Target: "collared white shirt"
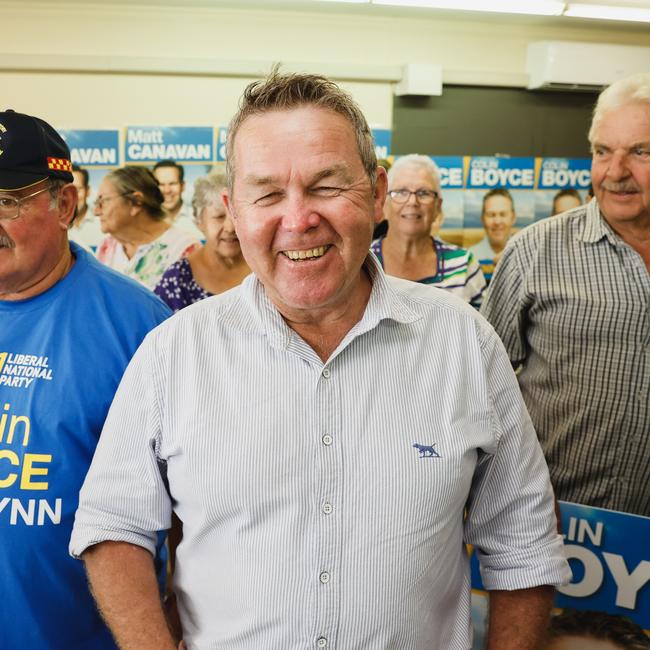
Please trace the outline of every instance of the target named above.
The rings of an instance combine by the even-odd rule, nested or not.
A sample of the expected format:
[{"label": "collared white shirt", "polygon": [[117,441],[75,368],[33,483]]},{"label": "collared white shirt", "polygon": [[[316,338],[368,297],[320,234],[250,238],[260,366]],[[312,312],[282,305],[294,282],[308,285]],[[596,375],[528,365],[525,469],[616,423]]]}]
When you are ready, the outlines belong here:
[{"label": "collared white shirt", "polygon": [[185,638],[190,649],[353,649],[465,650],[471,647],[469,570],[464,543],[473,543],[481,558],[483,579],[487,589],[516,589],[564,582],[570,577],[553,515],[553,498],[544,460],[503,347],[489,325],[467,305],[444,291],[385,276],[372,255],[366,261],[374,285],[365,312],[326,363],[287,325],[253,275],[237,288],[189,307],[152,332],[135,357],[118,392],[82,493],[71,544],[73,555],[102,540],[122,540],[152,549],[156,530],[169,526],[172,505],[183,523],[175,580]]}]

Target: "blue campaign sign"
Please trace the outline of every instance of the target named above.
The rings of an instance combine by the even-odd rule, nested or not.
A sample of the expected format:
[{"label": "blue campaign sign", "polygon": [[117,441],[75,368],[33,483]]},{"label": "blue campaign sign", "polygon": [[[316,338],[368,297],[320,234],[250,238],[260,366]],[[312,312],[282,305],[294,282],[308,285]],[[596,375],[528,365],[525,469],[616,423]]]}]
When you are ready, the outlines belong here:
[{"label": "blue campaign sign", "polygon": [[598,611],[627,616],[645,629],[650,629],[650,518],[569,503],[560,502],[560,506],[566,551],[573,573],[572,583],[567,586],[559,588],[556,603],[558,607]]},{"label": "blue campaign sign", "polygon": [[391,153],[391,143],[392,131],[388,129],[371,129],[375,145],[375,151],[378,159],[386,159]]},{"label": "blue campaign sign", "polygon": [[591,182],[591,159],[587,158],[541,158],[537,184],[536,189],[545,190],[558,190],[570,188],[577,189],[588,189]]},{"label": "blue campaign sign", "polygon": [[534,157],[518,158],[509,158],[481,156],[470,158],[467,182],[467,189],[491,189],[495,188],[518,189],[534,189],[535,179],[535,161]]},{"label": "blue campaign sign", "polygon": [[[555,604],[559,608],[597,611],[628,617],[644,629],[650,630],[650,518],[560,501],[561,526],[564,533],[565,551],[573,573],[570,585],[558,588]],[[474,553],[471,558],[472,588],[483,589],[476,558]]]},{"label": "blue campaign sign", "polygon": [[449,188],[462,189],[464,185],[463,160],[463,156],[430,156],[438,167],[440,172],[441,188]]},{"label": "blue campaign sign", "polygon": [[58,130],[70,149],[72,162],[86,168],[95,167],[116,167],[120,165],[119,156],[119,130]]},{"label": "blue campaign sign", "polygon": [[227,129],[226,127],[219,127],[218,130],[217,137],[216,158],[217,162],[226,162],[226,151]]},{"label": "blue campaign sign", "polygon": [[214,162],[214,127],[170,127],[148,126],[130,126],[126,129],[125,152],[125,162],[130,163],[140,163],[151,164],[163,159],[172,159],[180,163]]}]

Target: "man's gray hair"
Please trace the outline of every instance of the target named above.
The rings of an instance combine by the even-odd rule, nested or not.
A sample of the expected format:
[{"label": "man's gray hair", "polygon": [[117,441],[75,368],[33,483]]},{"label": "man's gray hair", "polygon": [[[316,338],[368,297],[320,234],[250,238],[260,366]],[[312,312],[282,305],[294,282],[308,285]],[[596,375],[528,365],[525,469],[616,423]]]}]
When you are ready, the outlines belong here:
[{"label": "man's gray hair", "polygon": [[596,128],[605,113],[631,103],[647,103],[650,107],[650,73],[639,73],[619,80],[615,82],[605,89],[599,96],[593,112],[593,117],[588,137],[590,143],[593,143]]},{"label": "man's gray hair", "polygon": [[440,171],[435,162],[428,156],[417,154],[408,154],[397,158],[391,167],[388,172],[388,181],[390,189],[398,189],[392,187],[392,182],[396,173],[405,168],[410,167],[417,167],[425,170],[431,177],[435,190],[440,194],[441,188]]},{"label": "man's gray hair", "polygon": [[201,219],[203,211],[207,206],[215,204],[222,204],[222,199],[221,192],[227,185],[227,177],[225,172],[221,170],[217,170],[209,173],[208,175],[197,178],[194,184],[194,190],[192,204],[194,221],[198,224]]},{"label": "man's gray hair", "polygon": [[363,113],[352,97],[335,83],[324,76],[307,74],[280,74],[277,65],[266,79],[253,82],[246,87],[237,112],[229,124],[227,136],[226,151],[228,186],[232,194],[236,164],[234,152],[234,141],[240,127],[248,117],[275,111],[288,110],[308,106],[326,109],[343,116],[352,126],[362,164],[373,188],[376,180],[377,161],[372,134]]}]

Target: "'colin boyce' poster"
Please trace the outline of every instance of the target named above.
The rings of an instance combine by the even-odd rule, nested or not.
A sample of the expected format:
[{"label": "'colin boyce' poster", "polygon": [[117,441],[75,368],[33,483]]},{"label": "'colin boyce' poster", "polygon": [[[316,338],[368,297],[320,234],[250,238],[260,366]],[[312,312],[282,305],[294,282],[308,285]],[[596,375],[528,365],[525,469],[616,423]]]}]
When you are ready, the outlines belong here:
[{"label": "'colin boyce' poster", "polygon": [[553,199],[559,191],[570,189],[578,191],[582,202],[586,201],[587,194],[591,184],[591,159],[587,158],[536,158],[536,176],[537,180],[535,196],[535,221],[539,220],[552,215],[553,211]]},{"label": "'colin boyce' poster", "polygon": [[462,229],[464,224],[464,160],[462,156],[433,156],[431,157],[439,169],[441,190],[443,194],[443,208],[444,220],[443,227],[447,229]]},{"label": "'colin boyce' poster", "polygon": [[481,220],[482,200],[486,192],[498,188],[503,188],[509,190],[513,198],[516,216],[516,227],[520,228],[531,224],[534,219],[534,194],[531,190],[535,188],[535,157],[519,158],[491,157],[480,156],[470,157],[465,161],[467,171],[466,182],[464,224],[465,228],[482,228]]},{"label": "'colin boyce' poster", "polygon": [[[555,604],[557,608],[597,611],[626,617],[645,630],[650,630],[650,518],[565,502],[559,502],[566,555],[572,568],[573,578],[569,585],[558,588]],[[472,614],[475,631],[475,648],[482,648],[485,635],[486,597],[480,577],[476,555],[471,556],[473,598]]]}]

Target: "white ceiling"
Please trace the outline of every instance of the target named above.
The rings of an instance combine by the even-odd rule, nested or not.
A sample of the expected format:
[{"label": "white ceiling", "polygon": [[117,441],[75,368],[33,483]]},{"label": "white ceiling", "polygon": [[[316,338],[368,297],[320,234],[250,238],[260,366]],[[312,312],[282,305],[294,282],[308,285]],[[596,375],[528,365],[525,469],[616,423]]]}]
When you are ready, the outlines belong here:
[{"label": "white ceiling", "polygon": [[[427,8],[401,7],[350,3],[320,0],[118,0],[49,0],[46,4],[50,6],[57,4],[70,6],[83,5],[86,10],[91,10],[91,6],[148,6],[192,8],[215,8],[247,10],[261,9],[278,11],[323,12],[330,14],[351,14],[371,16],[420,16],[429,18],[438,17],[443,20],[476,21],[495,23],[559,26],[571,26],[586,29],[592,28],[601,29],[609,25],[617,29],[647,32],[650,45],[650,30],[647,24],[635,22],[608,21],[570,17],[540,16],[486,12],[433,9]],[[577,0],[585,3],[643,8],[650,10],[650,0]],[[45,0],[21,0],[21,6],[42,4]],[[0,0],[0,4],[11,4],[11,0]],[[519,0],[523,4],[528,0]]]}]

